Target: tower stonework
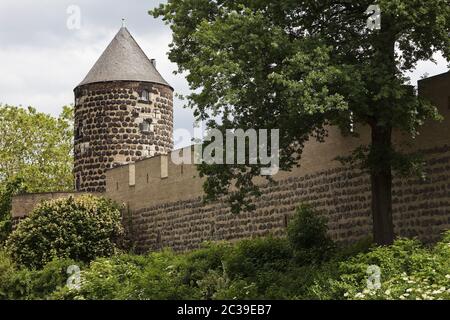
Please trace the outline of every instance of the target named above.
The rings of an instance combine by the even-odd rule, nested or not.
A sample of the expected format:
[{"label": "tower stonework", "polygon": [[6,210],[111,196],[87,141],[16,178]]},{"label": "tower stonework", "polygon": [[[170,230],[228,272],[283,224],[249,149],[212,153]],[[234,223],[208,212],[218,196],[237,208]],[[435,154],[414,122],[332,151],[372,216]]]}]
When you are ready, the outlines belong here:
[{"label": "tower stonework", "polygon": [[156,69],[154,60],[149,60],[126,28],[121,28],[84,80],[75,89],[75,111],[74,172],[77,191],[98,192],[104,192],[106,184],[106,170],[118,166],[134,162],[138,160],[170,152],[173,147],[172,135],[173,129],[173,89],[162,77]]}]

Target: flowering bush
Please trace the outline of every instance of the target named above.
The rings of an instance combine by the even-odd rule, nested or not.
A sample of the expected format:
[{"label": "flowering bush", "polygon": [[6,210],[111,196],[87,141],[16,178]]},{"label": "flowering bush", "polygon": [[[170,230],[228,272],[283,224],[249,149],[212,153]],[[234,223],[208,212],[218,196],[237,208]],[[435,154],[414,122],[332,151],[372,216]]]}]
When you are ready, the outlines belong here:
[{"label": "flowering bush", "polygon": [[[418,241],[402,239],[396,241],[393,246],[377,248],[368,253],[358,255],[348,261],[340,264],[341,277],[338,281],[333,282],[333,288],[339,297],[342,293],[342,298],[351,299],[385,299],[418,300],[450,299],[450,232],[446,232],[442,241],[432,249],[424,248]],[[380,284],[378,288],[367,284],[368,276],[367,269],[371,264],[380,267]]]},{"label": "flowering bush", "polygon": [[105,199],[91,196],[84,196],[76,198],[72,197],[44,202],[37,206],[29,216],[21,222],[8,239],[6,246],[14,261],[18,264],[33,268],[39,268],[56,258],[69,258],[83,262],[88,262],[98,257],[113,255],[116,250],[115,242],[122,234],[121,215],[117,206],[110,201]]}]

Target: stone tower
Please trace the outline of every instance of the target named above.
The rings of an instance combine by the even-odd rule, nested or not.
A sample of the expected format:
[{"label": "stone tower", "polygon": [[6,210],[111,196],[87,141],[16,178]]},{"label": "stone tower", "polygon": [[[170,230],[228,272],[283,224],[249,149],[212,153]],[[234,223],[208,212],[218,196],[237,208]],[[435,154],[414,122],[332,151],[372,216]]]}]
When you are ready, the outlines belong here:
[{"label": "stone tower", "polygon": [[84,79],[74,90],[75,96],[75,111],[74,172],[77,191],[102,192],[106,189],[105,171],[110,168],[145,158],[169,152],[173,146],[172,136],[173,126],[173,89],[162,77],[156,69],[155,61],[149,59],[125,27],[122,27]]}]

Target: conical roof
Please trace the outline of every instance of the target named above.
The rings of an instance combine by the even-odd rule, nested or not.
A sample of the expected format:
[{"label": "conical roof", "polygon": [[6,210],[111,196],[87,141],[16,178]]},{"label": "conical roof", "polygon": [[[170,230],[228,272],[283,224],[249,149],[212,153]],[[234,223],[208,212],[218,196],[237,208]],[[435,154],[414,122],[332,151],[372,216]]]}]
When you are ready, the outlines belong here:
[{"label": "conical roof", "polygon": [[170,86],[163,78],[149,59],[126,28],[122,27],[94,65],[85,78],[78,86],[93,83],[115,81],[140,81],[151,82]]}]

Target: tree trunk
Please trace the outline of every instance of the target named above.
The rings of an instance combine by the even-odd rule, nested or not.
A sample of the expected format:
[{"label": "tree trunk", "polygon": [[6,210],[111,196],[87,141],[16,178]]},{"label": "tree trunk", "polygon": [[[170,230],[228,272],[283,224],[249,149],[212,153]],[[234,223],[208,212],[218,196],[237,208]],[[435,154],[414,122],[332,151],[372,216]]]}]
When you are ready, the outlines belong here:
[{"label": "tree trunk", "polygon": [[392,129],[387,127],[383,127],[375,125],[372,128],[371,165],[371,180],[373,228],[373,235],[375,243],[379,245],[389,245],[393,243],[394,237],[392,210],[392,196],[391,192],[392,188],[391,153],[392,133]]}]

